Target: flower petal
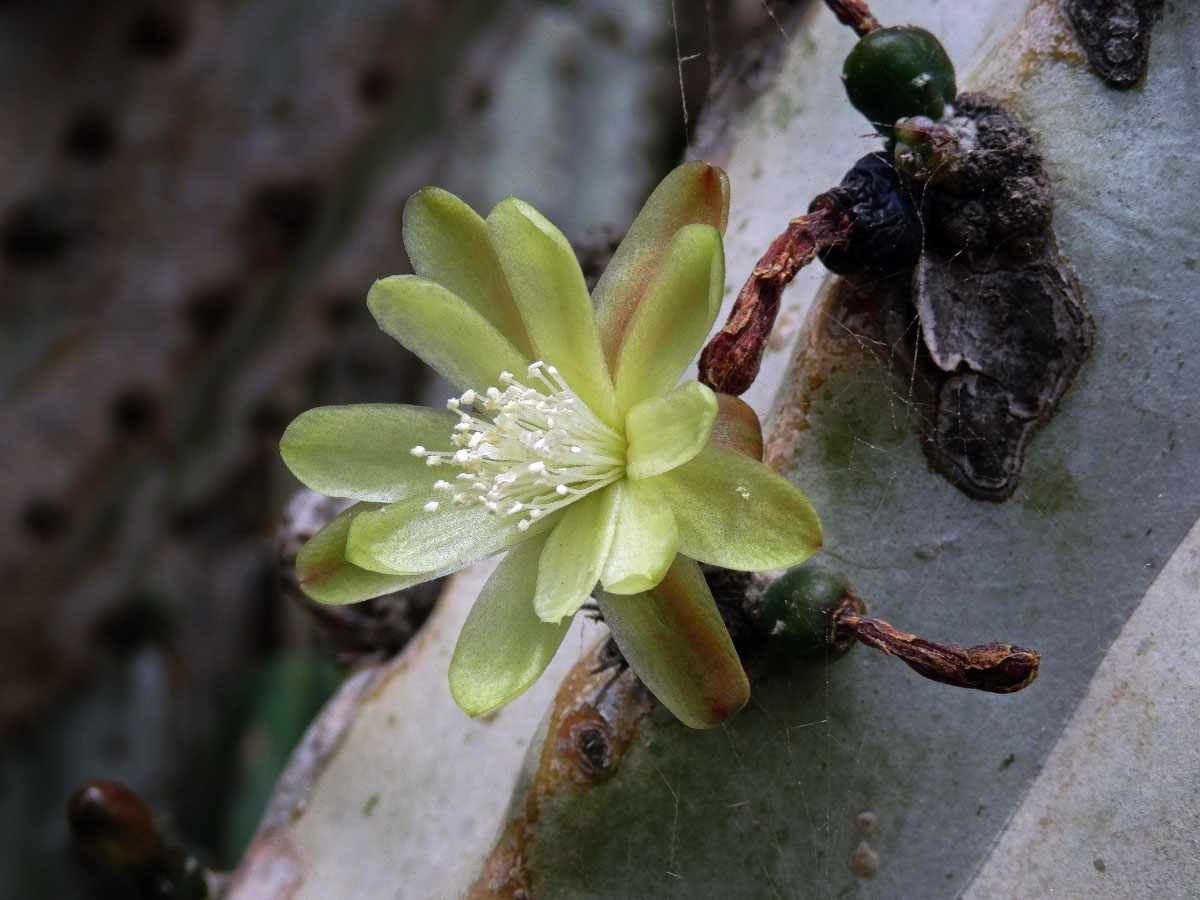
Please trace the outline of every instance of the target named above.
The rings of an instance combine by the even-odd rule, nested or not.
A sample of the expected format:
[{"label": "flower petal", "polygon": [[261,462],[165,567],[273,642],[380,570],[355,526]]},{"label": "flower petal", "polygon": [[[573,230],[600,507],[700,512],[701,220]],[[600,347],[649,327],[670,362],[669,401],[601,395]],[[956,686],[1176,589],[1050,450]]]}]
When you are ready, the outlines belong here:
[{"label": "flower petal", "polygon": [[436,282],[465,300],[527,357],[531,352],[528,337],[482,218],[457,196],[438,188],[428,187],[413,194],[405,205],[403,217],[403,240],[415,274]]},{"label": "flower petal", "polygon": [[632,480],[643,479],[669,471],[690,460],[705,447],[713,430],[718,411],[718,402],[713,390],[692,379],[668,393],[643,400],[630,409],[626,418],[627,458],[627,477]]},{"label": "flower petal", "polygon": [[363,568],[402,574],[430,573],[455,570],[495,554],[525,539],[545,531],[559,516],[550,515],[536,521],[526,531],[519,530],[520,517],[492,513],[479,504],[456,505],[446,502],[435,512],[429,513],[423,508],[433,495],[429,497],[414,497],[358,516],[351,526],[346,551],[348,560]]},{"label": "flower petal", "polygon": [[605,591],[616,594],[631,594],[650,589],[662,579],[671,565],[679,546],[679,533],[671,510],[652,481],[623,481],[614,486],[617,494],[616,529],[601,576]]},{"label": "flower petal", "polygon": [[763,440],[760,422],[756,412],[746,403],[738,397],[722,393],[716,393],[719,409],[710,438],[712,442],[740,452],[756,461],[763,461]]},{"label": "flower petal", "polygon": [[749,697],[748,681],[711,594],[696,562],[678,555],[664,579],[651,590],[633,596],[599,592],[597,602],[621,652],[641,680],[676,717],[691,728],[707,728],[721,723],[745,704]]},{"label": "flower petal", "polygon": [[605,357],[614,370],[625,332],[668,245],[678,230],[691,223],[706,223],[723,233],[727,224],[729,203],[729,179],[721,169],[701,161],[693,161],[677,167],[656,188],[637,217],[594,290],[593,299]]},{"label": "flower petal", "polygon": [[537,358],[556,366],[570,386],[596,414],[611,424],[617,422],[615,393],[601,350],[593,312],[580,267],[569,244],[559,230],[529,205],[515,198],[508,198],[496,206],[487,218],[488,229]]},{"label": "flower petal", "polygon": [[682,227],[668,245],[640,303],[631,317],[614,366],[614,380],[620,407],[627,410],[638,401],[671,390],[699,350],[713,325],[721,305],[724,283],[724,259],[720,233],[708,224],[693,224]]},{"label": "flower petal", "polygon": [[574,614],[587,599],[595,587],[608,554],[617,522],[617,501],[620,493],[612,487],[594,492],[567,507],[547,542],[540,560],[534,597],[534,608],[539,618],[547,622],[557,622]]},{"label": "flower petal", "polygon": [[816,513],[801,491],[769,468],[737,451],[711,443],[691,461],[653,480],[672,509],[679,527],[681,552],[702,562],[745,571],[766,571],[795,565],[807,558],[820,546],[822,533]]},{"label": "flower petal", "polygon": [[413,406],[375,404],[315,408],[303,413],[289,425],[282,438],[280,448],[285,463],[296,477],[311,490],[330,496],[389,503],[414,495],[427,493],[435,477],[430,468],[407,451],[418,444],[435,448],[448,446],[458,417],[448,412]]},{"label": "flower petal", "polygon": [[455,701],[470,716],[480,716],[511,701],[534,683],[552,659],[570,624],[570,618],[564,618],[561,623],[546,623],[534,613],[533,595],[545,539],[534,538],[514,548],[489,578],[463,626],[449,668],[450,689]]},{"label": "flower petal", "polygon": [[480,389],[496,384],[501,371],[522,373],[530,362],[479,312],[459,296],[429,279],[406,275],[389,277],[375,282],[368,295],[368,306],[382,329],[422,359],[460,389]]},{"label": "flower petal", "polygon": [[306,595],[319,602],[331,604],[344,604],[357,602],[403,589],[426,580],[426,576],[385,574],[363,569],[350,563],[345,557],[347,536],[352,522],[359,514],[377,509],[379,504],[362,502],[351,506],[328,523],[301,548],[295,563],[300,586]]}]

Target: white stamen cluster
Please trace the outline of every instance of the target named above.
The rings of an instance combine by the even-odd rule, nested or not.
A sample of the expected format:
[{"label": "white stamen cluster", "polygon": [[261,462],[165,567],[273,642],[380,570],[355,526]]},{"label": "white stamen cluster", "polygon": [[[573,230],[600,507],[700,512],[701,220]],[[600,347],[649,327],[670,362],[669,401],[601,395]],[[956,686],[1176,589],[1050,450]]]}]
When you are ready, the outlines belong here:
[{"label": "white stamen cluster", "polygon": [[[521,516],[517,527],[525,531],[533,521],[623,477],[626,461],[626,439],[598,418],[570,388],[554,366],[538,361],[529,366],[526,373],[533,388],[515,380],[511,372],[501,372],[498,384],[481,393],[471,389],[447,402],[448,409],[461,413],[451,442],[458,448],[451,451],[432,451],[418,445],[409,452],[431,466],[452,465],[461,469],[454,481],[436,480],[432,489],[448,496],[454,505],[479,503],[496,515]],[[435,513],[442,504],[433,499],[422,507],[426,512]]]}]

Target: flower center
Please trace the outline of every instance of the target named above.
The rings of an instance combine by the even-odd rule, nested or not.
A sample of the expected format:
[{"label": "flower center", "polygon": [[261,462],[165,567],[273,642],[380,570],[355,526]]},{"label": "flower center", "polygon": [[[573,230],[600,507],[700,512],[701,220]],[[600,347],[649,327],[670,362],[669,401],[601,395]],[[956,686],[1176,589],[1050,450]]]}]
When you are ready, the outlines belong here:
[{"label": "flower center", "polygon": [[[439,479],[432,488],[458,505],[479,503],[496,515],[521,516],[517,528],[525,530],[537,519],[625,476],[626,439],[596,416],[570,388],[555,367],[538,360],[527,368],[527,385],[517,381],[511,373],[501,372],[498,387],[490,387],[482,394],[471,389],[447,402],[448,408],[461,414],[452,439],[456,451],[431,451],[417,445],[410,452],[432,466],[447,464],[461,468],[453,483]],[[435,513],[443,502],[435,498],[424,505],[425,512]]]}]

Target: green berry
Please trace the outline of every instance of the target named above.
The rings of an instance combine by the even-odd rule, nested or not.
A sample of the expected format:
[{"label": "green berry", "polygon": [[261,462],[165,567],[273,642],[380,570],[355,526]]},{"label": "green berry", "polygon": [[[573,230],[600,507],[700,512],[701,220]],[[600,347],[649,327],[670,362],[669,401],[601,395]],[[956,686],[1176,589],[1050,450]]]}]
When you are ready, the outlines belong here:
[{"label": "green berry", "polygon": [[853,593],[845,575],[836,570],[819,565],[808,564],[791,569],[767,590],[763,598],[762,615],[766,629],[798,656],[842,655],[854,642],[853,638],[838,638],[834,615],[849,605],[854,611],[862,612],[863,606]]},{"label": "green berry", "polygon": [[955,75],[953,65],[938,39],[926,30],[910,26],[882,28],[863,36],[845,59],[842,78],[851,103],[882,132],[888,135],[897,119],[921,115],[936,120],[943,114],[946,105],[952,103],[956,95]]}]

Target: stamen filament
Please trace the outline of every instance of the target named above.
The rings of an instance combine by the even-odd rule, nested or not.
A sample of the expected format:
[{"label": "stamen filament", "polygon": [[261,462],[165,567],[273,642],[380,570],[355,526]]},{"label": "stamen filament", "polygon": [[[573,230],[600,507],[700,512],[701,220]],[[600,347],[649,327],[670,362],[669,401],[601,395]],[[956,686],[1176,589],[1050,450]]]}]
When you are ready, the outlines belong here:
[{"label": "stamen filament", "polygon": [[[528,384],[520,383],[511,372],[501,372],[497,384],[481,392],[471,389],[447,402],[447,407],[461,416],[449,439],[455,450],[414,448],[409,452],[431,465],[451,464],[463,470],[454,479],[471,487],[453,494],[453,504],[480,504],[497,516],[524,516],[516,524],[524,531],[533,521],[625,477],[626,447],[625,437],[603,421],[574,393],[555,367],[538,360],[527,368]],[[432,488],[441,494],[452,490],[451,482],[439,479]],[[441,503],[430,501],[423,508],[436,513]]]}]

